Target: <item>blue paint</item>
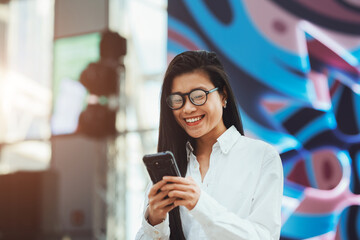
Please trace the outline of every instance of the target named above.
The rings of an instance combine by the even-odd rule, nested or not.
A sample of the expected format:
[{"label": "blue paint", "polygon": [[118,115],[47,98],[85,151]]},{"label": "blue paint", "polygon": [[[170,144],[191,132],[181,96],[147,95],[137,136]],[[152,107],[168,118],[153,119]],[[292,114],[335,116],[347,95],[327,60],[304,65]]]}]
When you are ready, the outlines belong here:
[{"label": "blue paint", "polygon": [[315,173],[314,170],[312,158],[312,155],[310,154],[306,154],[306,156],[304,158],[305,167],[308,180],[309,180],[310,186],[314,188],[318,188],[318,186]]},{"label": "blue paint", "polygon": [[354,109],[353,110],[355,117],[357,125],[357,128],[360,129],[360,94],[353,93],[352,96],[354,107],[353,107]]},{"label": "blue paint", "polygon": [[268,86],[272,88],[276,89],[284,94],[306,102],[311,102],[314,98],[312,91],[308,91],[312,88],[310,81],[305,77],[294,74],[286,69],[277,62],[280,61],[290,67],[304,74],[309,72],[310,66],[307,60],[308,56],[301,56],[289,52],[275,45],[265,38],[262,33],[258,32],[256,28],[250,20],[248,15],[241,1],[228,1],[234,13],[234,20],[230,25],[225,25],[218,21],[209,10],[204,2],[200,0],[184,0],[184,2],[199,26],[216,46],[230,59],[237,65],[251,74],[254,78],[258,79]]},{"label": "blue paint", "polygon": [[300,201],[303,199],[304,195],[304,193],[305,187],[304,187],[300,185],[287,180],[285,180],[284,184],[284,188],[283,195],[289,197],[296,199]]},{"label": "blue paint", "polygon": [[188,51],[190,49],[185,48],[183,45],[179,44],[178,43],[168,39],[167,45],[168,53],[174,53],[175,55],[179,53],[180,52]]},{"label": "blue paint", "polygon": [[[183,36],[190,40],[192,42],[199,47],[199,49],[207,50],[209,49],[207,45],[200,37],[197,33],[183,23],[170,16],[168,16],[168,28],[173,30]],[[177,54],[179,53],[181,52],[177,52]]]},{"label": "blue paint", "polygon": [[290,150],[299,148],[301,147],[298,141],[292,136],[286,133],[279,132],[270,130],[257,123],[252,119],[243,111],[239,109],[245,129],[250,129],[252,133],[253,133],[258,137],[273,145],[276,145],[279,150],[279,152],[285,152]]},{"label": "blue paint", "polygon": [[300,142],[304,143],[308,141],[313,137],[319,134],[324,131],[329,130],[335,129],[337,125],[336,122],[335,117],[332,112],[328,112],[314,120],[302,128],[296,135],[296,140],[297,138]]},{"label": "blue paint", "polygon": [[276,113],[273,116],[275,120],[279,122],[283,122],[285,121],[300,109],[300,106],[298,105],[292,104],[294,105],[289,105],[286,107],[280,110]]},{"label": "blue paint", "polygon": [[349,221],[347,221],[349,210],[350,209],[345,209],[341,215],[339,224],[339,228],[341,239],[342,240],[348,240],[347,233],[346,235],[347,229],[347,222]]},{"label": "blue paint", "polygon": [[325,234],[332,231],[335,231],[337,223],[339,219],[339,215],[335,213],[319,214],[315,214],[293,213],[287,220],[283,226],[281,232],[282,237],[286,237],[298,239],[302,239],[309,238]]},{"label": "blue paint", "polygon": [[[358,59],[360,59],[360,45],[358,45],[358,46],[351,50],[350,51],[353,56]],[[358,65],[360,64],[359,62]]]}]

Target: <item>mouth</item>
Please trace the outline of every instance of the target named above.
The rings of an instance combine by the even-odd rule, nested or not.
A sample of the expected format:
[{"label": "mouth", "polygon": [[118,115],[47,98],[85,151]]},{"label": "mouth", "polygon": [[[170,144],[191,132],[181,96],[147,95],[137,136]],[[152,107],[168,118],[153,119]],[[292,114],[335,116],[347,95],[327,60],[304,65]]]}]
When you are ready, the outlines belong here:
[{"label": "mouth", "polygon": [[184,118],[185,121],[187,125],[195,125],[199,123],[205,116],[206,115],[202,115],[200,116],[188,118]]}]

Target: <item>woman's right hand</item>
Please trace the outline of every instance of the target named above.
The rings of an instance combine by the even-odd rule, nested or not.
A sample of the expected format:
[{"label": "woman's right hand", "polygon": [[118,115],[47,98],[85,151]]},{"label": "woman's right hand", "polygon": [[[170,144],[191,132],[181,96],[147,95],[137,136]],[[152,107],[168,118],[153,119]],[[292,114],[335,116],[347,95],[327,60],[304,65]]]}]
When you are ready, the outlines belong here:
[{"label": "woman's right hand", "polygon": [[166,217],[168,212],[175,208],[174,204],[173,204],[176,199],[177,198],[165,198],[167,195],[169,191],[163,191],[159,190],[168,182],[162,180],[153,185],[148,195],[149,201],[148,211],[149,215],[148,218],[148,222],[153,226],[154,226],[160,223],[165,220]]}]

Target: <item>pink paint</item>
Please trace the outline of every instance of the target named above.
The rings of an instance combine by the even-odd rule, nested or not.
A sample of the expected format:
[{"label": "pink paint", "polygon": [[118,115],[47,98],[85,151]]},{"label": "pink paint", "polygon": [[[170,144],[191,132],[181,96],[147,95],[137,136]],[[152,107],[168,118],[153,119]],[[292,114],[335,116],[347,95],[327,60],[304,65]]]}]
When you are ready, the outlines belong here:
[{"label": "pink paint", "polygon": [[[309,187],[304,190],[303,199],[297,208],[295,212],[301,213],[314,214],[325,214],[333,212],[342,212],[346,208],[353,205],[360,205],[360,195],[353,194],[349,189],[350,177],[350,165],[343,165],[337,169],[333,161],[339,161],[335,153],[329,150],[318,150],[313,155],[313,163],[317,162],[321,163],[325,161],[332,162],[335,168],[333,172],[335,181],[339,178],[339,172],[341,169],[341,179],[336,186],[336,187],[330,190],[325,190],[317,189]],[[326,179],[320,179],[320,181],[333,183],[331,178]],[[322,167],[314,164],[315,168],[318,169]]]},{"label": "pink paint", "polygon": [[186,49],[191,50],[195,50],[199,49],[199,47],[191,41],[182,35],[176,32],[171,29],[168,29],[168,38],[174,40],[176,40],[179,44],[183,45]]},{"label": "pink paint", "polygon": [[287,29],[287,26],[285,22],[281,20],[277,19],[275,21],[274,19],[273,26],[274,30],[279,33],[286,33]]},{"label": "pink paint", "polygon": [[321,235],[311,238],[305,239],[308,240],[334,240],[335,236],[335,232],[328,232],[328,233]]},{"label": "pink paint", "polygon": [[322,190],[313,188],[309,188],[305,189],[304,194],[304,198],[302,202],[301,202],[295,212],[301,213],[316,214],[323,214],[333,212],[339,212],[343,211],[347,207],[354,205],[360,205],[360,196],[352,193],[350,191],[348,188],[348,182],[344,185],[345,184],[340,184],[332,190]]},{"label": "pink paint", "polygon": [[312,81],[315,88],[316,95],[317,99],[317,101],[322,102],[320,103],[330,104],[331,102],[329,91],[328,84],[327,76],[324,74],[312,71],[309,73],[309,77],[311,81]]},{"label": "pink paint", "polygon": [[316,181],[319,189],[326,190],[330,190],[335,188],[340,182],[342,178],[342,167],[333,151],[323,149],[325,150],[320,150],[313,153],[312,158],[312,163],[315,174]]},{"label": "pink paint", "polygon": [[350,73],[359,75],[360,74],[359,70],[351,65],[337,54],[318,40],[315,39],[307,42],[308,50],[310,56],[322,61],[322,62],[326,64],[343,70]]},{"label": "pink paint", "polygon": [[304,159],[300,159],[294,166],[291,172],[288,174],[287,179],[291,181],[301,185],[305,187],[310,187],[310,183],[307,175],[306,168],[305,164]]},{"label": "pink paint", "polygon": [[270,113],[274,113],[284,108],[290,104],[286,101],[270,100],[261,100],[261,105]]}]

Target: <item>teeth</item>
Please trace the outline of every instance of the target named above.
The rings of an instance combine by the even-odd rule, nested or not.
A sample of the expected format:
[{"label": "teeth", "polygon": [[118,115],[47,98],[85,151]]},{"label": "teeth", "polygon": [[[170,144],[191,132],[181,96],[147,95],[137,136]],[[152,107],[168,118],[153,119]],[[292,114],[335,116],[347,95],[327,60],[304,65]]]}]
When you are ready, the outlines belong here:
[{"label": "teeth", "polygon": [[189,123],[195,122],[201,120],[202,117],[198,117],[194,118],[188,118],[184,120]]}]

